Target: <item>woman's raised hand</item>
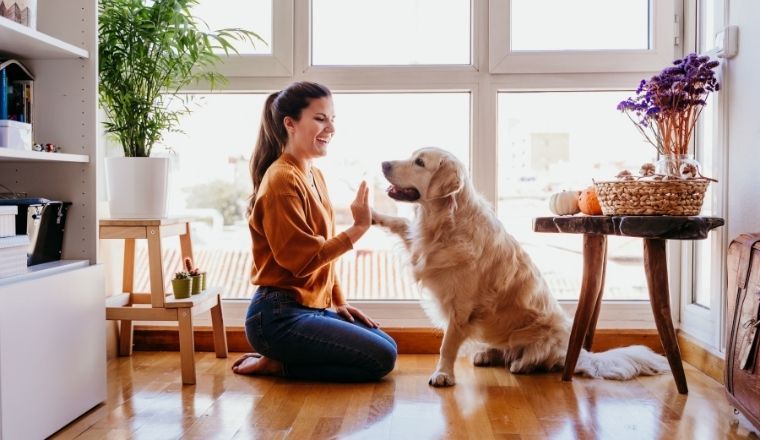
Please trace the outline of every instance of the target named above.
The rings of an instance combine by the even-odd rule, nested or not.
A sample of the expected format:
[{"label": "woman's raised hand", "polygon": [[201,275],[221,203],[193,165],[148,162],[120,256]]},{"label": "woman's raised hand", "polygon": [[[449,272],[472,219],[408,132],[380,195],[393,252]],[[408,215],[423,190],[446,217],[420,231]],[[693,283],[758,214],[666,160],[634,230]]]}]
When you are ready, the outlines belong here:
[{"label": "woman's raised hand", "polygon": [[371,210],[369,203],[369,188],[366,181],[362,181],[359,187],[355,198],[350,207],[354,221],[354,226],[366,228],[369,228],[372,219]]}]

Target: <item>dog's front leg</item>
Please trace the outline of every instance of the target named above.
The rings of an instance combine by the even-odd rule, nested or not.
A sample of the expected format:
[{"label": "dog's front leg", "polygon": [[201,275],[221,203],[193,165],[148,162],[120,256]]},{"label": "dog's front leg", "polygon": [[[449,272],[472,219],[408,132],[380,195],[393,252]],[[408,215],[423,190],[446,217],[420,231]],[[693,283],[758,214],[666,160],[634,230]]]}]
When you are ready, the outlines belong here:
[{"label": "dog's front leg", "polygon": [[429,379],[429,384],[435,387],[453,386],[455,384],[454,365],[457,357],[458,351],[466,336],[458,324],[452,319],[448,324],[444,335],[439,358],[436,370]]},{"label": "dog's front leg", "polygon": [[410,221],[404,218],[386,215],[379,213],[372,209],[372,224],[380,226],[387,229],[401,237],[407,250],[411,251],[411,241],[409,236],[410,226]]}]

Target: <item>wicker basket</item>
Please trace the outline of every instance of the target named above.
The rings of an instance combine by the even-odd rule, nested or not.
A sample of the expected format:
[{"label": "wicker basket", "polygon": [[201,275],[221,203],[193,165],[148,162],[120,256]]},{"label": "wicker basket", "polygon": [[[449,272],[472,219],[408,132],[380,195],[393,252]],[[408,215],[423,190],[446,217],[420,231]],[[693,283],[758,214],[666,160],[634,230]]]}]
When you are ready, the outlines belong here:
[{"label": "wicker basket", "polygon": [[608,181],[594,182],[598,198],[604,215],[669,215],[684,216],[699,215],[702,206],[705,192],[709,183],[707,179],[690,179],[688,180],[668,180],[664,181],[646,180]]}]

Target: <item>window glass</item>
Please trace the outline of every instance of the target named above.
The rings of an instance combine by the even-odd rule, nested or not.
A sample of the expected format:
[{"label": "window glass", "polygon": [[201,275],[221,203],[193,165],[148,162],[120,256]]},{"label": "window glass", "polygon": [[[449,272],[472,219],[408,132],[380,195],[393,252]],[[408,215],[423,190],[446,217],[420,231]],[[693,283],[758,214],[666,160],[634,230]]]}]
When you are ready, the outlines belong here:
[{"label": "window glass", "polygon": [[[692,293],[692,303],[708,308],[711,306],[711,301],[714,271],[712,270],[713,250],[716,246],[720,246],[720,235],[711,232],[707,240],[694,241],[694,267],[693,271],[694,287]],[[703,108],[697,125],[695,138],[697,151],[697,158],[701,165],[703,173],[708,176],[713,176],[712,171],[715,167],[713,157],[714,150],[715,108],[716,102],[712,93],[707,97],[707,103]],[[700,52],[710,51],[714,46],[715,22],[715,0],[699,0],[698,39]],[[702,209],[700,215],[710,216],[715,214],[713,210],[715,201],[714,194],[716,190],[716,183],[711,183],[706,191]]]},{"label": "window glass", "polygon": [[[193,94],[189,106],[194,110],[181,118],[181,132],[169,133],[161,143],[173,150],[170,196],[170,214],[193,216],[193,250],[199,267],[207,271],[211,285],[224,286],[223,295],[227,298],[249,298],[255,290],[249,282],[251,263],[251,241],[244,214],[251,185],[248,162],[258,134],[261,111],[267,95],[263,94]],[[336,217],[337,231],[346,230],[353,222],[349,207],[361,180],[366,180],[371,186],[371,205],[382,213],[413,217],[413,204],[392,201],[384,192],[388,185],[381,172],[381,161],[407,159],[416,148],[433,145],[448,149],[469,165],[470,93],[335,93],[334,98],[336,117],[336,133],[329,147],[328,155],[315,161],[325,177]],[[355,246],[337,262],[338,276],[349,299],[419,299],[420,292],[411,275],[406,251],[398,238],[377,228],[372,228]],[[175,240],[164,240],[166,274],[180,268],[179,247]],[[137,267],[147,267],[147,254],[144,247],[137,247]],[[136,280],[136,291],[149,291],[148,275]]]},{"label": "window glass", "polygon": [[[451,151],[465,163],[469,165],[470,113],[470,93],[341,93],[334,96],[336,119],[336,134],[330,146],[330,153],[316,162],[325,176],[336,215],[337,231],[343,230],[354,223],[349,210],[360,180],[365,179],[370,185],[371,205],[379,212],[412,218],[414,204],[392,201],[385,193],[388,183],[381,173],[381,162],[389,160],[407,159],[418,147],[437,146]],[[418,299],[420,293],[409,268],[407,252],[397,237],[374,227],[338,262],[339,277],[348,299]]]},{"label": "window glass", "polygon": [[[713,249],[720,245],[719,235],[715,233],[710,233],[707,239],[694,241],[695,262],[693,275],[695,280],[693,292],[693,303],[709,308],[711,304],[712,289],[713,285],[712,280],[714,275],[719,275],[711,269],[713,258]],[[712,176],[715,168],[713,155],[714,149],[714,140],[713,136],[715,103],[714,95],[710,94],[707,99],[707,104],[703,107],[697,127],[696,141],[698,150],[697,156],[703,172],[706,176]],[[718,188],[716,183],[710,183],[706,191],[700,216],[714,216],[715,192]]]},{"label": "window glass", "polygon": [[[194,15],[207,23],[210,29],[215,30],[227,28],[242,28],[256,33],[267,43],[265,44],[257,40],[253,42],[249,40],[233,40],[233,45],[240,55],[262,54],[272,54],[272,0],[201,0],[193,9]],[[225,53],[220,48],[217,53]]]},{"label": "window glass", "polygon": [[431,64],[470,64],[470,1],[463,0],[312,0],[312,65],[408,65]]},{"label": "window glass", "polygon": [[[498,214],[508,231],[522,243],[544,275],[555,297],[574,300],[578,298],[582,276],[582,235],[538,233],[532,231],[532,218],[552,215],[547,204],[552,193],[564,190],[580,190],[593,184],[592,179],[602,180],[611,178],[625,168],[636,174],[643,163],[654,161],[655,148],[645,142],[626,116],[616,110],[617,103],[631,95],[633,91],[619,92],[500,93],[498,101],[498,125],[499,183]],[[604,299],[609,300],[647,299],[648,295],[643,266],[643,245],[641,239],[610,236],[608,240],[608,255]]]},{"label": "window glass", "polygon": [[715,43],[714,39],[716,30],[715,27],[715,0],[700,0],[699,5],[699,37],[698,39],[700,47],[699,48],[700,52],[704,52],[712,49],[715,47]]},{"label": "window glass", "polygon": [[566,0],[511,0],[510,20],[511,30],[511,50],[516,51],[602,50],[650,49],[650,5],[648,0],[621,0],[615,1],[597,0],[570,1]]}]

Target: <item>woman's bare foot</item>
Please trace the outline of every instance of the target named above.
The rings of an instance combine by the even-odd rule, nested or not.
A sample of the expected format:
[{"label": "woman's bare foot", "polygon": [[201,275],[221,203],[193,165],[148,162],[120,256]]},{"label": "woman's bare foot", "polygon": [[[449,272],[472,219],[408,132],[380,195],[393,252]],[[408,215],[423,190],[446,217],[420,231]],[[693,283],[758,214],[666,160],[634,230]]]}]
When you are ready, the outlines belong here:
[{"label": "woman's bare foot", "polygon": [[271,359],[256,353],[246,353],[235,361],[232,367],[232,371],[237,374],[256,375],[281,375],[283,371],[283,366],[281,362]]}]

